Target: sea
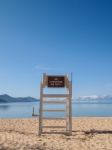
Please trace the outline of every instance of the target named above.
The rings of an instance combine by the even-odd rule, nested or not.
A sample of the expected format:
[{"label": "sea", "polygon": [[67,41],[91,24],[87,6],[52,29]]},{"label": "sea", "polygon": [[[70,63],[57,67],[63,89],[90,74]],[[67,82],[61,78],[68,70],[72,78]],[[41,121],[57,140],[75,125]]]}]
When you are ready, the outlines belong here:
[{"label": "sea", "polygon": [[[1,103],[0,106],[0,118],[32,118],[32,115],[33,109],[34,107],[34,111],[35,115],[39,115],[39,102],[18,102],[14,103]],[[72,103],[72,116],[75,117],[112,117],[112,104],[92,104],[88,103],[84,104],[79,103]],[[66,112],[47,112],[43,114],[43,115],[47,117],[62,117],[67,114],[64,113]],[[55,105],[49,106],[46,105],[46,109],[54,109],[52,108],[61,109],[65,109],[64,106],[59,105]]]}]

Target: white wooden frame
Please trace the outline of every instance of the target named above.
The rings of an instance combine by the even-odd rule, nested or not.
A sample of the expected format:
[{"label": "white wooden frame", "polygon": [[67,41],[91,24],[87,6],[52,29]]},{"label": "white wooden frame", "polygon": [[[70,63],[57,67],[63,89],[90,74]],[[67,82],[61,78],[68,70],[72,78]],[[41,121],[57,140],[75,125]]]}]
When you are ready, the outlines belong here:
[{"label": "white wooden frame", "polygon": [[[44,93],[44,89],[47,85],[47,76],[49,75],[43,74],[43,79],[40,85],[40,100],[39,117],[39,135],[46,133],[64,133],[68,135],[72,135],[72,101],[71,103],[72,99],[72,77],[70,81],[67,75],[64,76],[65,80],[65,86],[68,92],[64,94],[46,94]],[[66,122],[66,126],[47,126],[43,125],[43,120],[65,120]],[[52,117],[54,118],[47,117],[43,117],[43,112],[46,112],[44,111],[55,112],[53,111],[57,112],[61,112],[65,111],[66,112],[66,116],[63,118],[58,118]],[[50,104],[57,104],[62,105],[62,104],[66,105],[66,109],[65,110],[53,109],[49,110],[47,109],[43,109],[43,105],[47,104],[45,103]],[[63,132],[43,132],[43,128],[64,128],[67,129]],[[50,100],[43,100],[46,98],[55,98],[58,100],[52,100],[54,101]],[[58,99],[60,98],[64,98],[64,100],[59,101]]]}]

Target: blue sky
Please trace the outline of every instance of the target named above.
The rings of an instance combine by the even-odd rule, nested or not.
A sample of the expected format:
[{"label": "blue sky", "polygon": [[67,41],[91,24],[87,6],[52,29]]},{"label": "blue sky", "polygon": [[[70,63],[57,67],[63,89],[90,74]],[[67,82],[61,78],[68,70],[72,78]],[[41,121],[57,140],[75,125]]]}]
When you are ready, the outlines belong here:
[{"label": "blue sky", "polygon": [[15,0],[1,0],[0,3],[0,94],[6,93],[15,96],[28,96],[39,97],[39,86],[41,79],[42,73],[46,72],[49,74],[65,74],[73,71],[73,94],[76,98],[77,96],[90,95],[105,95],[107,94],[112,95],[112,26],[112,0]]}]

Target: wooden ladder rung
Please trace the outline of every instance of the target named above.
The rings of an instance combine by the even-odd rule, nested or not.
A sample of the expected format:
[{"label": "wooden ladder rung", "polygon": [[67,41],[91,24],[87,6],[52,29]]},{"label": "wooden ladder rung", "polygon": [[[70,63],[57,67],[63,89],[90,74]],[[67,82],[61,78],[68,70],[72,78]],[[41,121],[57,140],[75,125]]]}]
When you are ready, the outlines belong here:
[{"label": "wooden ladder rung", "polygon": [[69,94],[43,94],[42,97],[51,98],[62,98],[65,97],[63,98],[69,97]]},{"label": "wooden ladder rung", "polygon": [[65,100],[61,101],[59,101],[53,100],[55,101],[51,100],[53,101],[48,100],[50,101],[46,100],[48,101],[43,101],[43,103],[52,104],[66,104],[66,101]]},{"label": "wooden ladder rung", "polygon": [[42,128],[66,128],[66,126],[42,126]]},{"label": "wooden ladder rung", "polygon": [[64,131],[61,132],[57,131],[59,132],[54,131],[51,131],[47,132],[42,132],[42,134],[63,134],[68,135],[69,133],[70,132]]},{"label": "wooden ladder rung", "polygon": [[41,111],[46,112],[66,112],[66,110],[60,109],[44,109]]},{"label": "wooden ladder rung", "polygon": [[52,120],[66,120],[66,118],[62,117],[53,117],[55,118],[48,117],[44,117],[41,119]]},{"label": "wooden ladder rung", "polygon": [[31,115],[34,116],[38,116],[40,115],[34,114]]}]

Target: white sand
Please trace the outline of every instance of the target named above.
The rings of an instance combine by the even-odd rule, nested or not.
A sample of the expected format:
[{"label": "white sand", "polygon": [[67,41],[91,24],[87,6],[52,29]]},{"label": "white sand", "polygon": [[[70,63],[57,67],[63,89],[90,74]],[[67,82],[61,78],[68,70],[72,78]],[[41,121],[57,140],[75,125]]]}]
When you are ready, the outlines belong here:
[{"label": "white sand", "polygon": [[[74,118],[73,121],[73,125],[72,136],[67,136],[63,134],[46,134],[39,137],[38,134],[38,119],[0,119],[0,149],[3,150],[54,150],[112,150],[112,118],[90,118],[85,117],[83,118]],[[48,124],[52,125],[56,125],[56,123],[61,125],[64,124],[62,121],[57,121],[59,122],[53,121],[48,122],[47,120],[47,126]]]}]

